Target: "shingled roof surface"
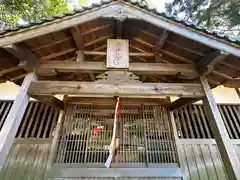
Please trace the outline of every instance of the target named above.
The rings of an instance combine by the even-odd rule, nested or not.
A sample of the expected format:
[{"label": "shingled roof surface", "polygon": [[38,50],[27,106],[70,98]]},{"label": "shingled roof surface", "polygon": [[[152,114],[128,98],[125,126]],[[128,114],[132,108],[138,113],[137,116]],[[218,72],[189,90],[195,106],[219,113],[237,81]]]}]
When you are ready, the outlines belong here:
[{"label": "shingled roof surface", "polygon": [[[240,45],[240,41],[232,37],[228,36],[223,33],[220,33],[213,30],[209,30],[205,27],[201,26],[188,22],[182,20],[177,17],[173,16],[171,16],[168,14],[164,12],[160,12],[155,8],[150,8],[146,3],[142,3],[137,0],[121,0],[125,3],[133,5],[144,10],[148,12],[156,15],[164,19],[169,21],[169,20],[175,23],[179,23],[179,24],[189,28],[202,34],[203,33],[206,35],[210,35],[220,40],[223,40],[231,43],[236,45]],[[88,11],[96,8],[100,8],[107,4],[114,2],[116,2],[116,0],[103,0],[99,3],[93,3],[92,5],[88,6],[79,7],[75,9],[71,12],[69,12],[61,14],[56,14],[50,17],[47,17],[37,21],[31,22],[27,24],[22,25],[18,25],[12,28],[8,28],[1,31],[0,32],[0,38],[8,35],[12,33],[17,33],[23,31],[21,30],[36,28],[40,25],[46,24],[50,22],[51,23],[56,22],[62,19],[68,18],[68,17],[81,15],[81,13],[84,13]]]}]

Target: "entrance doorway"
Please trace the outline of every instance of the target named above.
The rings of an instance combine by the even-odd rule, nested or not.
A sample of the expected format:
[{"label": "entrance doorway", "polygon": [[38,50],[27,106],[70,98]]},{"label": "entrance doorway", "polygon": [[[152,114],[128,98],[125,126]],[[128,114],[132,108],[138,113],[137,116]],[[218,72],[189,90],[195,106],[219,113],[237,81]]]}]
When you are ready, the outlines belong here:
[{"label": "entrance doorway", "polygon": [[[119,147],[116,156],[112,165],[116,167],[148,167],[165,163],[173,164],[177,163],[176,147],[172,132],[169,113],[167,109],[159,105],[121,105],[121,116],[119,130]],[[108,155],[109,146],[111,141],[113,128],[113,123],[115,107],[114,105],[88,105],[70,104],[65,109],[65,115],[60,137],[58,150],[55,162],[57,163],[78,164],[84,167],[89,166],[103,167]]]}]

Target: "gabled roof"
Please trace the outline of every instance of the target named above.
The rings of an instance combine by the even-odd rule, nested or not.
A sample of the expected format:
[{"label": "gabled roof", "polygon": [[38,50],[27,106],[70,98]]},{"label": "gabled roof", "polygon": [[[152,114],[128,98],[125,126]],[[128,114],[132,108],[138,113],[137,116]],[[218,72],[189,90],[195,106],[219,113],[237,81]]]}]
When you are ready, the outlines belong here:
[{"label": "gabled roof", "polygon": [[121,15],[119,16],[126,14],[126,17],[136,17],[143,20],[168,30],[184,36],[212,47],[240,57],[240,42],[229,37],[216,33],[213,31],[208,31],[207,29],[180,20],[174,17],[168,15],[164,13],[161,13],[154,9],[149,8],[146,4],[142,4],[135,0],[123,0],[125,1],[117,0],[102,0],[101,3],[93,4],[91,6],[83,7],[76,9],[72,12],[65,13],[52,16],[35,22],[31,22],[27,25],[23,25],[10,29],[6,29],[0,33],[0,46],[11,44],[52,32],[60,30],[66,28],[88,21],[110,14]]}]

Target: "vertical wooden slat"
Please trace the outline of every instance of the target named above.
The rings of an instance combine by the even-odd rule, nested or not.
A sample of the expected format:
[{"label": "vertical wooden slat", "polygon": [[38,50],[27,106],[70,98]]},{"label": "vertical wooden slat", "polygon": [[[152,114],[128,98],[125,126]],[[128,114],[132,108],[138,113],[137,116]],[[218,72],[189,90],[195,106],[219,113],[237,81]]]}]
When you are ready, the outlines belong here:
[{"label": "vertical wooden slat", "polygon": [[12,103],[10,102],[8,102],[7,107],[5,109],[0,122],[0,130],[1,130],[3,125],[6,120],[6,118],[12,105]]},{"label": "vertical wooden slat", "polygon": [[24,134],[22,134],[26,131],[26,127],[28,120],[29,122],[29,116],[33,114],[31,114],[31,110],[32,108],[34,103],[30,102],[29,104],[25,118],[23,121],[22,128],[21,126],[20,132],[18,137],[21,138],[25,137],[24,136]]},{"label": "vertical wooden slat", "polygon": [[198,108],[199,108],[202,119],[205,129],[207,133],[207,138],[213,138],[211,136],[210,129],[206,121],[208,120],[205,116],[205,115],[203,111],[203,106],[198,106]]},{"label": "vertical wooden slat", "polygon": [[33,122],[34,124],[34,118],[36,114],[38,107],[39,103],[38,102],[34,102],[34,106],[33,104],[34,108],[34,109],[31,115],[32,115],[27,127],[24,137],[26,138],[30,136],[30,133],[29,135]]},{"label": "vertical wooden slat", "polygon": [[235,126],[237,125],[233,124],[232,119],[229,114],[229,111],[227,110],[225,105],[223,105],[223,111],[224,111],[226,116],[225,116],[227,121],[226,122],[225,124],[229,124],[230,128],[231,126],[230,130],[233,134],[233,138],[239,139],[238,135],[235,128]]},{"label": "vertical wooden slat", "polygon": [[223,111],[223,107],[221,106],[219,106],[219,111],[223,119],[224,124],[227,130],[228,134],[232,140],[234,138],[233,134],[230,128],[225,115]]},{"label": "vertical wooden slat", "polygon": [[200,120],[198,109],[197,110],[196,105],[193,105],[193,108],[196,115],[196,119],[198,123],[198,128],[200,128],[201,136],[202,138],[206,138],[207,134],[206,136],[205,132],[203,128],[203,125],[201,119]]},{"label": "vertical wooden slat", "polygon": [[191,135],[189,135],[187,127],[183,113],[183,112],[182,108],[179,109],[180,113],[180,119],[184,129],[184,138],[191,138]]},{"label": "vertical wooden slat", "polygon": [[188,112],[189,114],[190,112],[191,119],[192,121],[191,122],[193,123],[194,129],[196,133],[195,139],[196,138],[200,138],[199,127],[199,126],[196,121],[197,121],[194,116],[193,113],[193,111],[192,106],[194,106],[190,104],[189,106],[188,104],[188,110],[187,108]]},{"label": "vertical wooden slat", "polygon": [[4,108],[8,103],[9,102],[4,102],[4,100],[1,104],[0,115],[1,119],[0,117],[0,131],[2,127],[2,126],[5,121],[5,119],[2,114],[4,112]]},{"label": "vertical wooden slat", "polygon": [[46,116],[49,109],[49,105],[46,104],[44,108],[44,113],[41,119],[41,121],[38,132],[37,137],[38,138],[40,138],[41,134],[43,134],[43,125],[46,120]]},{"label": "vertical wooden slat", "polygon": [[228,110],[229,111],[232,118],[231,117],[230,122],[233,118],[234,125],[233,129],[234,127],[235,130],[237,134],[237,139],[239,139],[239,135],[240,129],[239,123],[235,116],[234,112],[233,114],[233,110],[235,107],[235,105],[232,106],[228,105],[227,104]]},{"label": "vertical wooden slat", "polygon": [[186,119],[185,119],[187,123],[187,126],[190,132],[190,137],[193,138],[195,137],[192,126],[191,124],[192,124],[190,120],[188,111],[185,105],[183,108],[183,111],[186,117]]},{"label": "vertical wooden slat", "polygon": [[47,121],[46,126],[45,124],[45,129],[43,135],[43,137],[47,137],[47,132],[49,127],[50,121],[53,121],[52,116],[54,112],[52,111],[55,111],[51,108]]},{"label": "vertical wooden slat", "polygon": [[35,117],[36,117],[34,121],[34,125],[32,129],[31,128],[31,133],[30,137],[34,137],[35,135],[36,133],[37,135],[36,131],[41,131],[41,129],[39,129],[39,126],[37,130],[37,126],[39,125],[40,117],[42,118],[41,115],[43,109],[45,105],[44,103],[39,103],[40,105],[40,107],[37,112]]}]

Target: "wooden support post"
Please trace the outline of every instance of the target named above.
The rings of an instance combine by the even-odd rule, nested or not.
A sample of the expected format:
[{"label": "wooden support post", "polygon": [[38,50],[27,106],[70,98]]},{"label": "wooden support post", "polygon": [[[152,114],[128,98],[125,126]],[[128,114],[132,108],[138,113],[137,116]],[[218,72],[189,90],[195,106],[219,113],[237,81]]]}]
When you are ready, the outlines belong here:
[{"label": "wooden support post", "polygon": [[58,119],[57,124],[55,128],[53,138],[51,147],[50,151],[47,165],[47,169],[50,169],[52,166],[54,162],[54,160],[56,157],[58,147],[59,137],[60,139],[60,134],[63,122],[64,116],[64,111],[62,110],[60,110]]},{"label": "wooden support post", "polygon": [[31,82],[35,80],[36,80],[36,78],[35,73],[30,73],[32,74],[27,75],[24,80],[21,86],[20,91],[15,100],[13,104],[5,122],[1,131],[0,132],[0,169],[3,168],[5,162],[12,145],[13,141],[21,122],[22,118],[27,107],[28,103],[30,97],[27,92]]},{"label": "wooden support post", "polygon": [[[170,111],[170,122],[173,132],[173,136],[176,144],[177,156],[178,162],[180,167],[183,167],[184,163],[181,157],[181,153],[180,148],[179,139],[176,125],[174,117],[173,111]],[[183,174],[183,180],[186,180],[186,178]]]},{"label": "wooden support post", "polygon": [[227,175],[230,180],[239,180],[240,178],[240,164],[237,156],[233,146],[230,139],[227,131],[222,118],[215,101],[207,80],[205,76],[200,76],[200,80],[206,97],[204,99],[204,103],[207,115],[209,119],[210,126],[217,144],[226,170]]}]

